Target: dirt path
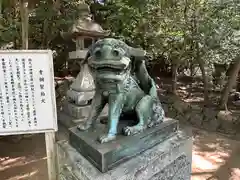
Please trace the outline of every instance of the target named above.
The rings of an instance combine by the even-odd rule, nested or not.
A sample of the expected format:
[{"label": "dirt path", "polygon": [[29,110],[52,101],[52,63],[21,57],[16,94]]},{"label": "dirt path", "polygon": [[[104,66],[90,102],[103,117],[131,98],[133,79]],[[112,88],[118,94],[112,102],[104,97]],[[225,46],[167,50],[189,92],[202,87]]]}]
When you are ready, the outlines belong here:
[{"label": "dirt path", "polygon": [[[228,139],[220,135],[213,133],[209,133],[203,130],[193,129],[194,138],[193,157],[193,161],[192,180],[240,180],[240,142]],[[10,142],[5,139],[0,139],[0,180],[47,180],[47,168],[45,153],[44,135],[40,134],[41,135],[35,135],[30,138],[25,139],[20,142],[15,144]]]},{"label": "dirt path", "polygon": [[240,180],[240,142],[228,139],[220,135],[213,133],[209,133],[202,130],[194,129],[193,132],[194,136],[193,157],[192,176],[192,180]]},{"label": "dirt path", "polygon": [[47,180],[47,165],[45,153],[45,143],[43,134],[39,134],[22,140],[18,143],[13,143],[4,138],[5,139],[1,139],[0,144],[1,149],[0,152],[0,179],[3,180]]}]

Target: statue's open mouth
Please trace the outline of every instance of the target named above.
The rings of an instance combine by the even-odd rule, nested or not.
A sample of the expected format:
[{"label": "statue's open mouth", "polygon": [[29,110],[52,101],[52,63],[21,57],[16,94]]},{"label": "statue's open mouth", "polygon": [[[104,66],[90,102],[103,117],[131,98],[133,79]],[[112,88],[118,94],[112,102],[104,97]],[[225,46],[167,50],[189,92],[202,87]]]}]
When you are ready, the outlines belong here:
[{"label": "statue's open mouth", "polygon": [[127,70],[128,68],[128,64],[123,63],[114,61],[114,62],[109,63],[92,61],[92,62],[88,64],[90,65],[91,69],[98,73],[114,73],[120,75],[124,74]]},{"label": "statue's open mouth", "polygon": [[105,68],[118,69],[123,70],[121,69],[126,69],[128,65],[129,64],[125,64],[120,62],[107,63],[99,62],[92,62],[88,64],[91,66],[91,67],[96,69],[101,68]]},{"label": "statue's open mouth", "polygon": [[99,73],[112,73],[119,74],[119,75],[123,74],[128,70],[126,69],[122,69],[118,67],[100,66],[102,67],[90,67]]},{"label": "statue's open mouth", "polygon": [[123,81],[129,73],[128,73],[130,69],[130,59],[128,58],[122,58],[121,60],[117,60],[105,59],[104,60],[89,58],[88,60],[88,64],[92,73],[95,78],[105,80]]}]

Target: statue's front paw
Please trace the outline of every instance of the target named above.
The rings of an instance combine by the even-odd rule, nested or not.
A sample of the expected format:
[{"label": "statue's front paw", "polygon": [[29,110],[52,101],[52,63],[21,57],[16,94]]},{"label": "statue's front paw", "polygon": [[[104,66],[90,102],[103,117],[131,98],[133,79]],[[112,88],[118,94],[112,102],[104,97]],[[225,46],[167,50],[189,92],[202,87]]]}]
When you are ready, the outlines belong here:
[{"label": "statue's front paw", "polygon": [[100,143],[105,143],[116,139],[116,135],[107,135],[109,134],[106,135],[100,136],[98,140]]},{"label": "statue's front paw", "polygon": [[149,121],[148,128],[150,128],[154,126],[154,122],[152,120],[150,123]]},{"label": "statue's front paw", "polygon": [[128,126],[123,129],[123,131],[124,135],[128,136],[136,134],[141,132],[146,128],[142,125],[138,125],[134,126],[131,126],[133,127]]},{"label": "statue's front paw", "polygon": [[84,123],[85,124],[81,124],[76,127],[81,131],[84,131],[90,128],[91,126],[91,125]]}]

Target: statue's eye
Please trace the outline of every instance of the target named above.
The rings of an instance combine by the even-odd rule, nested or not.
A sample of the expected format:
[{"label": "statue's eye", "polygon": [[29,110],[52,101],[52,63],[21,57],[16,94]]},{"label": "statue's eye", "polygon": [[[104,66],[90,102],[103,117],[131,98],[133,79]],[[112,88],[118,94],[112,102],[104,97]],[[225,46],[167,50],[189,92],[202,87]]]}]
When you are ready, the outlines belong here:
[{"label": "statue's eye", "polygon": [[101,51],[99,50],[98,49],[95,53],[96,58],[97,57],[101,57]]},{"label": "statue's eye", "polygon": [[114,50],[113,49],[112,54],[117,57],[118,55],[119,57],[120,53],[118,50]]}]

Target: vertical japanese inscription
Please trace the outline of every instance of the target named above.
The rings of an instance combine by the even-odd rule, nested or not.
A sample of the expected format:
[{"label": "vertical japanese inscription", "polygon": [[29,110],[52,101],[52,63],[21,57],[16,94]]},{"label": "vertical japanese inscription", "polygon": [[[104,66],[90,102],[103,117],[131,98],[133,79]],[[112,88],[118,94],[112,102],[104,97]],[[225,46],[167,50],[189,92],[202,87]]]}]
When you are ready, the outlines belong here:
[{"label": "vertical japanese inscription", "polygon": [[[14,109],[14,116],[16,127],[19,127],[18,111],[18,107],[17,100],[18,94],[16,90],[18,89],[16,87],[18,82],[17,77],[17,73],[13,73],[12,76],[13,81],[12,86],[13,101]],[[13,63],[14,66],[12,67],[12,72],[17,70],[13,70],[14,69],[16,69],[16,60],[15,63]]]},{"label": "vertical japanese inscription", "polygon": [[[5,129],[17,128],[20,126],[25,124],[29,127],[36,126],[38,125],[36,107],[36,100],[35,93],[36,89],[34,82],[33,63],[31,58],[11,58],[6,59],[2,58],[0,64],[0,68],[2,72],[3,81],[0,84],[0,126]],[[41,88],[43,84],[43,89],[41,89],[41,102],[45,102],[45,97],[43,98],[42,96],[45,95],[44,88],[44,78],[42,73],[41,82],[43,78],[43,82],[41,86]]]},{"label": "vertical japanese inscription", "polygon": [[[2,64],[1,62],[2,66],[3,74],[4,87],[0,89],[4,90],[2,92],[2,99],[3,101],[5,100],[8,104],[9,102],[8,86],[7,79],[8,79],[7,76],[7,63],[5,59],[3,57],[2,60]],[[9,115],[7,114],[6,113],[4,108],[2,105],[3,109],[2,107],[2,113],[1,111],[3,118],[3,127],[4,129],[8,127],[9,124],[7,123],[6,118]],[[4,95],[5,93],[5,97]]]},{"label": "vertical japanese inscription", "polygon": [[24,114],[27,119],[28,125],[30,128],[32,125],[32,123],[30,117],[30,112],[29,97],[28,88],[29,88],[28,84],[29,86],[29,68],[28,64],[29,64],[27,60],[26,59],[22,59],[23,70],[24,84],[24,97],[25,105],[24,110],[25,108],[25,112]]},{"label": "vertical japanese inscription", "polygon": [[41,89],[40,93],[41,99],[41,103],[46,103],[45,95],[46,97],[44,82],[45,84],[44,75],[43,76],[44,71],[43,70],[39,70],[40,78],[39,76],[40,86],[40,91]]},{"label": "vertical japanese inscription", "polygon": [[[2,97],[3,98],[2,94],[2,90],[0,89],[0,110],[1,112],[0,117],[1,115],[0,119],[1,123],[0,126],[1,124],[3,128],[6,128],[6,125],[4,117],[3,101]],[[1,86],[0,86],[0,88],[3,88]]]},{"label": "vertical japanese inscription", "polygon": [[29,110],[29,116],[30,114],[31,113],[32,113],[33,122],[34,126],[37,126],[38,125],[36,113],[35,97],[35,88],[33,78],[33,67],[32,60],[30,57],[28,60],[29,74],[30,90],[29,88],[30,92],[29,94],[32,102],[32,111],[30,112]]},{"label": "vertical japanese inscription", "polygon": [[16,58],[16,73],[17,77],[16,79],[17,83],[16,92],[18,92],[19,102],[18,101],[19,105],[18,103],[19,106],[17,112],[18,110],[19,114],[18,112],[19,118],[21,121],[22,122],[24,121],[24,117],[23,102],[23,92],[22,94],[23,88],[22,79],[23,75],[21,71],[22,65],[22,63],[20,59]]},{"label": "vertical japanese inscription", "polygon": [[1,115],[0,113],[0,119],[1,123],[0,126],[3,126],[1,127],[5,129],[6,128],[6,124],[4,116],[4,112],[3,101],[3,95],[2,90],[3,92],[3,88],[0,83],[0,111]]},{"label": "vertical japanese inscription", "polygon": [[[51,95],[51,90],[49,93],[49,87],[52,87],[47,76],[52,75],[51,68],[52,64],[49,64],[49,59],[52,55],[48,52],[36,51],[37,52],[29,51],[14,51],[1,51],[0,64],[0,135],[31,133],[43,131],[56,128],[55,114],[51,115],[53,109],[52,105],[56,103],[47,95]],[[54,121],[53,123],[49,121]]]},{"label": "vertical japanese inscription", "polygon": [[15,126],[18,127],[18,119],[12,117],[14,117],[14,111],[15,107],[14,98],[16,98],[15,94],[15,90],[13,74],[13,66],[12,61],[10,58],[8,62],[9,66],[9,76],[10,74],[9,81],[7,82],[11,82],[9,84],[9,94],[10,96],[8,98],[9,102],[8,109],[8,113],[9,127],[11,127],[11,129],[14,123],[11,121],[15,120]]}]

